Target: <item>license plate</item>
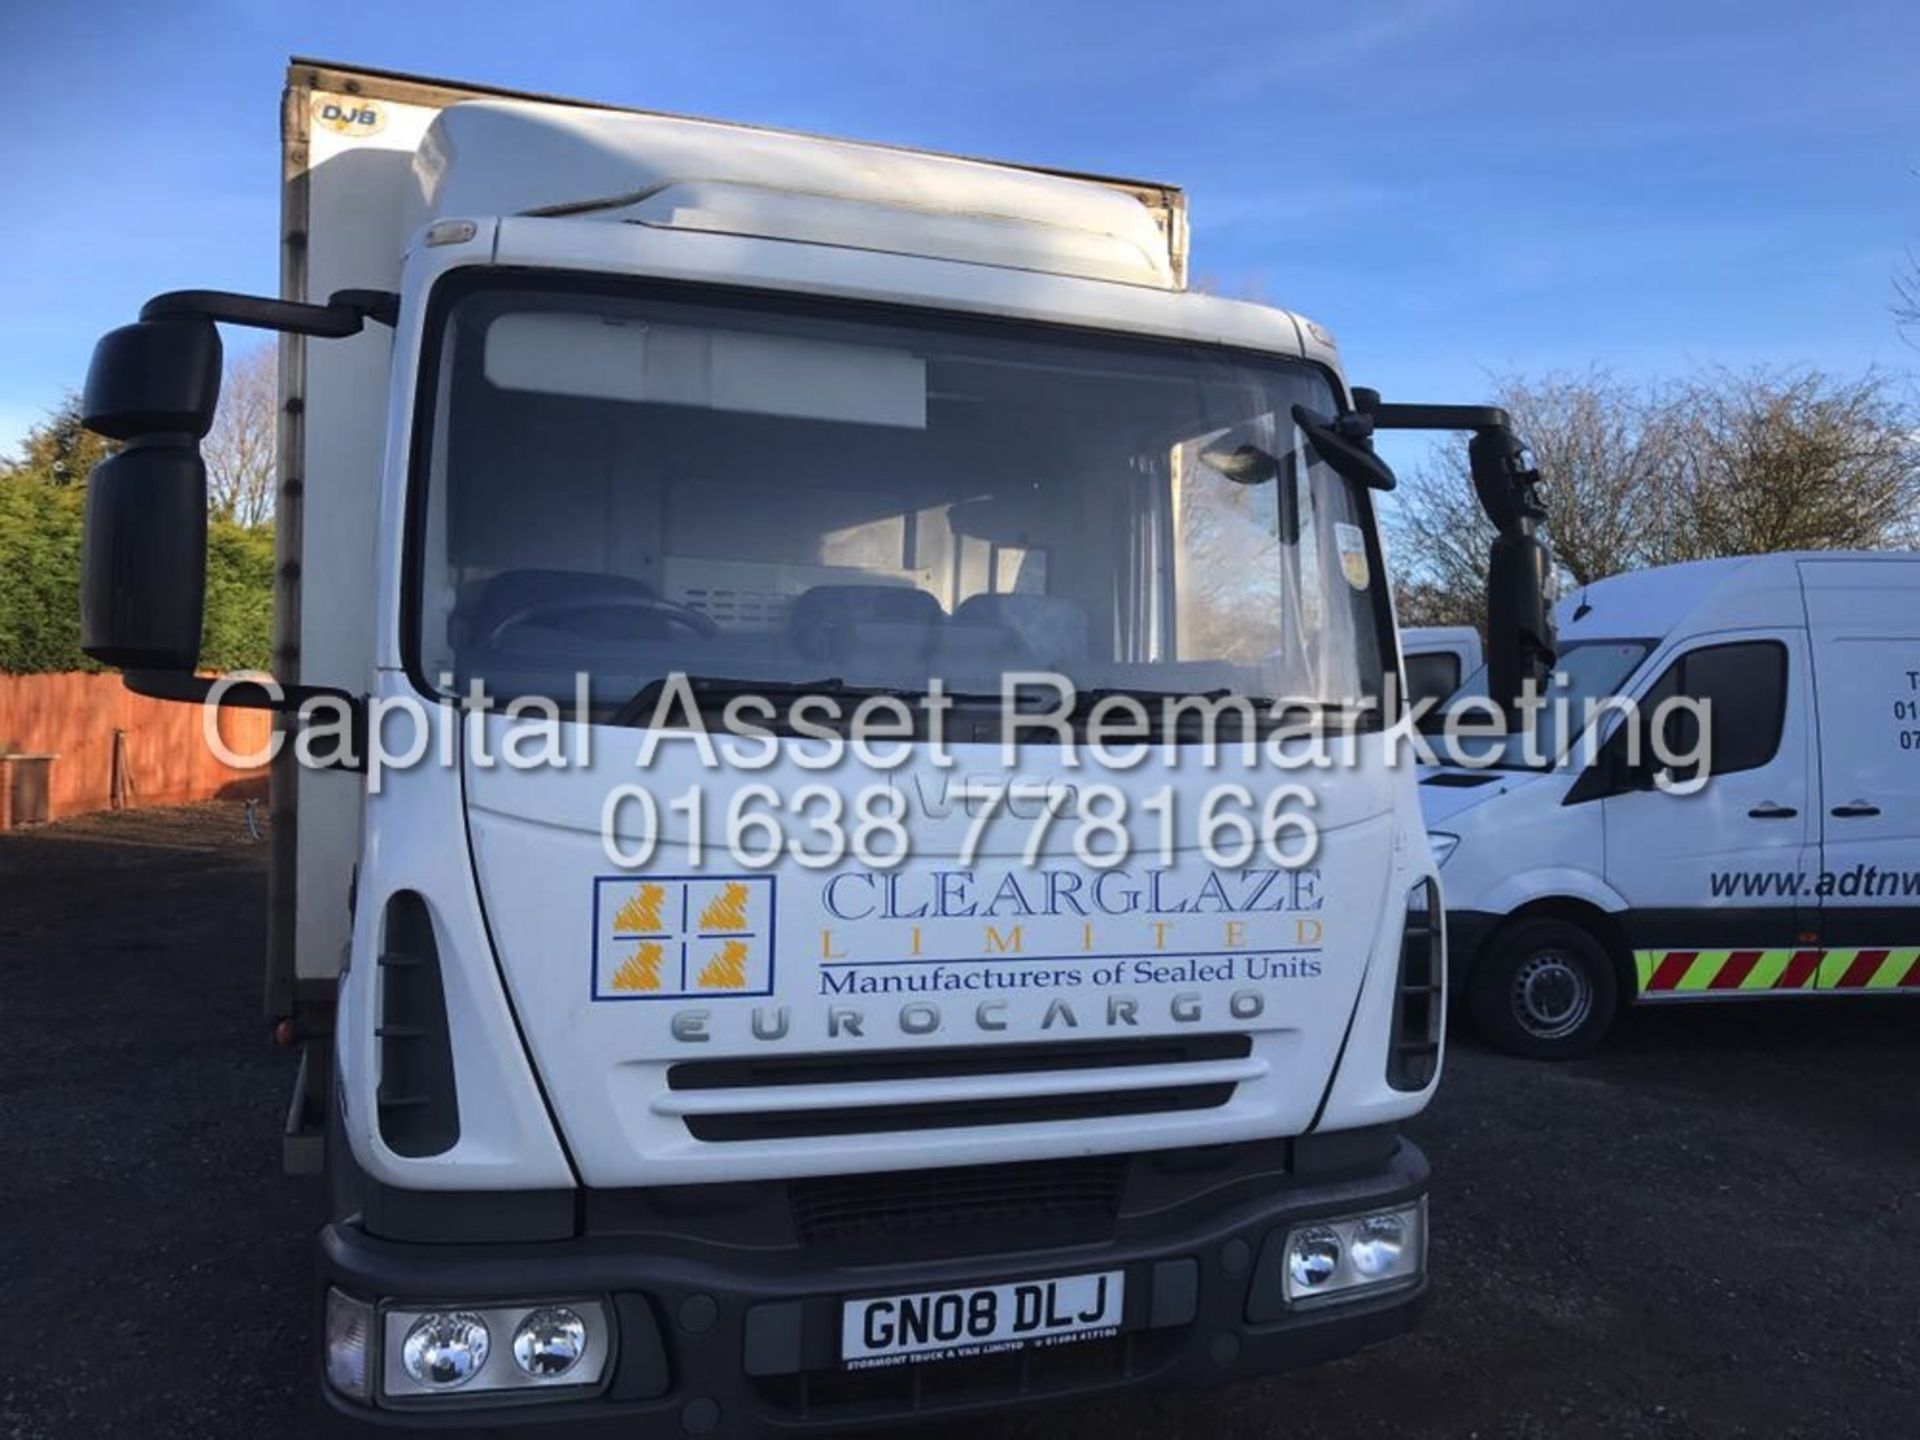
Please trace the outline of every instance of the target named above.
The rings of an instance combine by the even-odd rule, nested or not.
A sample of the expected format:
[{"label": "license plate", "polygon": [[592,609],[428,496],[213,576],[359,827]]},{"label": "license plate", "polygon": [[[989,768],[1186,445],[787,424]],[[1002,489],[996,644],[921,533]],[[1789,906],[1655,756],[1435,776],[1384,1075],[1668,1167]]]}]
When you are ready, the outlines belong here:
[{"label": "license plate", "polygon": [[851,1369],[920,1360],[943,1359],[1079,1340],[1118,1330],[1123,1311],[1124,1270],[1007,1284],[847,1300],[842,1315],[842,1359]]}]

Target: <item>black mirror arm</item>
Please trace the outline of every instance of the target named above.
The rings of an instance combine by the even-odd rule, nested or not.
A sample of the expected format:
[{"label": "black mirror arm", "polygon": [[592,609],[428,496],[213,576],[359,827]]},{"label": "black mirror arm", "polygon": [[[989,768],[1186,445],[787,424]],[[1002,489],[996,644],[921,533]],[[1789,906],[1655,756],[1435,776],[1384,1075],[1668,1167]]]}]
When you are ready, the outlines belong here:
[{"label": "black mirror arm", "polygon": [[1376,428],[1402,430],[1477,431],[1511,428],[1510,415],[1498,406],[1476,405],[1384,403],[1377,390],[1356,386],[1353,391],[1354,411],[1371,418]]},{"label": "black mirror arm", "polygon": [[347,731],[334,748],[314,751],[303,762],[317,769],[363,772],[366,767],[368,715],[366,700],[338,687],[275,683],[273,690],[259,681],[205,676],[191,673],[145,669],[122,670],[122,683],[132,692],[165,701],[202,704],[210,701],[216,684],[226,685],[217,703],[239,709],[262,710],[287,716],[302,724],[311,723],[308,708],[314,701],[330,700],[346,718]]},{"label": "black mirror arm", "polygon": [[363,706],[360,698],[339,687],[275,683],[273,690],[259,681],[148,669],[125,669],[121,676],[126,689],[151,698],[183,703],[204,703],[211,698],[216,685],[225,685],[218,703],[235,708],[265,710],[296,715],[310,700],[329,699],[356,712]]},{"label": "black mirror arm", "polygon": [[1382,491],[1394,490],[1397,482],[1393,472],[1375,452],[1372,441],[1373,425],[1365,415],[1350,410],[1330,418],[1300,403],[1291,408],[1292,417],[1319,457],[1349,482]]},{"label": "black mirror arm", "polygon": [[358,334],[368,320],[391,327],[397,322],[399,297],[391,292],[372,290],[344,290],[335,292],[326,306],[213,290],[182,290],[160,294],[143,305],[139,319],[146,321],[168,318],[197,318],[319,338],[345,338]]},{"label": "black mirror arm", "polygon": [[1354,414],[1366,416],[1377,429],[1471,432],[1473,448],[1493,452],[1506,471],[1506,483],[1491,493],[1478,479],[1489,467],[1475,465],[1476,492],[1489,519],[1504,533],[1532,534],[1536,525],[1548,515],[1539,491],[1539,470],[1518,464],[1523,448],[1515,438],[1509,413],[1502,407],[1486,405],[1392,404],[1382,402],[1377,391],[1357,386],[1353,392]]}]

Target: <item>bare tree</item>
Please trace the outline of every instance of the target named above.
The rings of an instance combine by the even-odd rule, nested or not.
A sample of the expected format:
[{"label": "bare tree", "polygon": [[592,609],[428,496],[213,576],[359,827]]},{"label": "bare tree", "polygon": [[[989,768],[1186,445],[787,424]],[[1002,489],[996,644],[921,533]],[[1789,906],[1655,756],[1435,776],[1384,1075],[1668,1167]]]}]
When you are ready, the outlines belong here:
[{"label": "bare tree", "polygon": [[214,514],[250,528],[269,523],[274,515],[277,415],[277,351],[271,343],[237,356],[228,366],[214,423],[203,445],[209,480],[209,504]]},{"label": "bare tree", "polygon": [[1916,512],[1920,512],[1920,420],[1886,375],[1873,373],[1848,381],[1815,370],[1787,373],[1760,370],[1741,373],[1722,371],[1680,387],[1670,402],[1683,457],[1677,490],[1679,524],[1669,527],[1673,559],[1805,549],[1878,548],[1916,539]]},{"label": "bare tree", "polygon": [[1387,529],[1389,569],[1396,581],[1396,610],[1405,625],[1484,625],[1486,617],[1483,578],[1493,529],[1483,515],[1465,476],[1464,448],[1457,462],[1450,449],[1436,451],[1434,458],[1404,484],[1395,498]]},{"label": "bare tree", "polygon": [[1897,328],[1912,341],[1920,344],[1920,257],[1909,247],[1903,265],[1893,276],[1894,297],[1892,309]]},{"label": "bare tree", "polygon": [[[1710,557],[1794,549],[1877,548],[1920,541],[1920,433],[1912,406],[1883,374],[1845,381],[1808,368],[1794,371],[1714,372],[1676,384],[1627,387],[1603,373],[1500,383],[1496,395],[1532,446],[1542,472],[1555,560],[1568,580],[1579,585],[1633,568]],[[1464,444],[1443,447],[1404,489],[1391,521],[1401,615],[1408,624],[1483,623],[1482,578],[1491,531],[1470,491]]]}]

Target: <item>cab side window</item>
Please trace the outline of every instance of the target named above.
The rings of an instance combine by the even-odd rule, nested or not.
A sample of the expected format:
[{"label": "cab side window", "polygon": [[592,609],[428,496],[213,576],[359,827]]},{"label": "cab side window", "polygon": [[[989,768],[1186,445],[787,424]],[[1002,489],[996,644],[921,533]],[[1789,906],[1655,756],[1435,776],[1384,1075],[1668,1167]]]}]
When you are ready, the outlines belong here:
[{"label": "cab side window", "polygon": [[[1642,700],[1643,723],[1654,724],[1662,700],[1677,695],[1705,703],[1710,732],[1705,752],[1708,775],[1723,775],[1758,768],[1770,762],[1777,752],[1784,725],[1787,682],[1787,651],[1779,641],[1757,641],[1704,646],[1678,656]],[[1689,707],[1666,712],[1665,726],[1667,754],[1700,753],[1696,716]],[[1690,772],[1675,778],[1693,778]]]}]

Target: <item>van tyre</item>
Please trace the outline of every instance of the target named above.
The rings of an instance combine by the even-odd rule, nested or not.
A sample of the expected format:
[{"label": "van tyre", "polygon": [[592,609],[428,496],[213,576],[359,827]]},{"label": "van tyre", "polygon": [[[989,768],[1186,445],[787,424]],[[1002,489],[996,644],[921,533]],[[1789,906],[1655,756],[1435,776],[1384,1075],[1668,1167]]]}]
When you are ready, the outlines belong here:
[{"label": "van tyre", "polygon": [[1619,1004],[1619,982],[1606,948],[1587,930],[1564,920],[1544,917],[1522,920],[1502,930],[1474,968],[1470,988],[1470,1009],[1476,1030],[1488,1044],[1508,1053],[1536,1059],[1567,1060],[1591,1054],[1610,1026]]}]

